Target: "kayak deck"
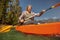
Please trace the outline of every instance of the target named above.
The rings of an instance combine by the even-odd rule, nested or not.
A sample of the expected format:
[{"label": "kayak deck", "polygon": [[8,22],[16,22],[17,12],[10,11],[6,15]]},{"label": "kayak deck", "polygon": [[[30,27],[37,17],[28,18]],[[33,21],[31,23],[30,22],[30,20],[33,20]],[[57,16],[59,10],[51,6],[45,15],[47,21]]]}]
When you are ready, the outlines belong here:
[{"label": "kayak deck", "polygon": [[50,23],[44,24],[34,25],[30,24],[32,25],[27,25],[17,26],[15,29],[18,31],[25,33],[27,33],[31,34],[29,33],[34,34],[60,34],[60,22],[56,22],[54,23]]}]

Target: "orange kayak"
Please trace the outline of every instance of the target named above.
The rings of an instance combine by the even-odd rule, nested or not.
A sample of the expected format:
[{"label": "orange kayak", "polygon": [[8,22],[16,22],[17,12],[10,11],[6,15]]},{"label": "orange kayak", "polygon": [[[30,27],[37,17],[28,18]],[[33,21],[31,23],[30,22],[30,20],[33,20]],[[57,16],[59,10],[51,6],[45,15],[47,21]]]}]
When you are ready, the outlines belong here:
[{"label": "orange kayak", "polygon": [[36,24],[26,25],[18,26],[15,28],[16,30],[24,33],[33,34],[60,34],[60,22],[56,22],[52,23],[40,24],[34,25]]}]

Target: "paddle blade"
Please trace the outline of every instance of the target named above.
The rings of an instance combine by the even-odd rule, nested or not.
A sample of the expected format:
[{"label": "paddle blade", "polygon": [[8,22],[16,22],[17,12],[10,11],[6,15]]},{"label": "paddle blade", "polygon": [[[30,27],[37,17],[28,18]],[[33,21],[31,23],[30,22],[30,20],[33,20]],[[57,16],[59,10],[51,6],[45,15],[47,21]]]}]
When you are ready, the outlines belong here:
[{"label": "paddle blade", "polygon": [[52,8],[55,8],[60,6],[60,3],[58,3],[54,5],[53,4]]},{"label": "paddle blade", "polygon": [[47,9],[45,10],[47,11],[60,6],[60,3],[58,3],[54,5]]}]

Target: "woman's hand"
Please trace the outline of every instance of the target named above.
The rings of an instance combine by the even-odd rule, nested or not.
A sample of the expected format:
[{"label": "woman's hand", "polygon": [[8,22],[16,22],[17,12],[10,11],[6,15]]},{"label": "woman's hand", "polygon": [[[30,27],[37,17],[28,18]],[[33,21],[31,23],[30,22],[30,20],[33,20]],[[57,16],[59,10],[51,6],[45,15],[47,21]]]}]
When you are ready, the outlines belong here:
[{"label": "woman's hand", "polygon": [[40,16],[46,12],[46,10],[42,10],[39,15]]},{"label": "woman's hand", "polygon": [[23,18],[21,21],[20,19],[20,22],[24,22]]},{"label": "woman's hand", "polygon": [[45,13],[46,11],[47,10],[42,10],[41,13]]}]

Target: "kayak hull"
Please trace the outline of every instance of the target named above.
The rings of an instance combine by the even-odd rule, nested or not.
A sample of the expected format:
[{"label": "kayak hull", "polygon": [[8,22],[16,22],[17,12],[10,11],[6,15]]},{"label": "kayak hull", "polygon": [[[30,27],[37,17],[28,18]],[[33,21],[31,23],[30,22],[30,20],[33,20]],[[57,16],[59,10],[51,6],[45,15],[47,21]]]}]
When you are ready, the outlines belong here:
[{"label": "kayak hull", "polygon": [[26,25],[18,26],[15,28],[16,30],[24,33],[33,34],[60,34],[60,22],[57,22],[53,23],[41,24],[37,25],[39,24],[35,25],[36,24]]}]

